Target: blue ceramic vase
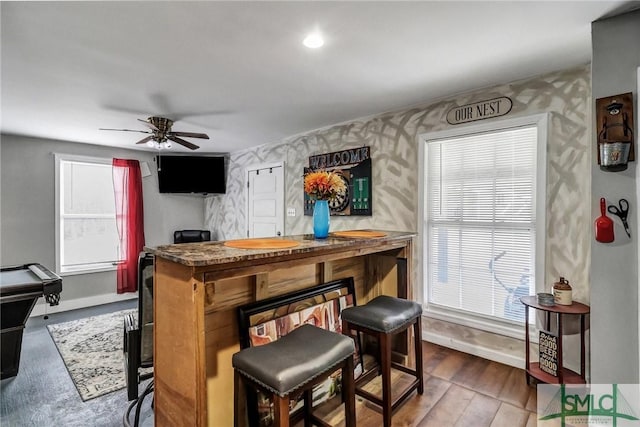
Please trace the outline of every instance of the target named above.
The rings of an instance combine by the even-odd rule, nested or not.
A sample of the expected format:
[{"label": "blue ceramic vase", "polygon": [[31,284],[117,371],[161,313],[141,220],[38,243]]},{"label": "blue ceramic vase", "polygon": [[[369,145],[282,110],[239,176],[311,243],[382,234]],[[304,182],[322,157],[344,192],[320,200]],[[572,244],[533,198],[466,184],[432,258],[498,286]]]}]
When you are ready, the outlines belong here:
[{"label": "blue ceramic vase", "polygon": [[314,237],[317,239],[324,239],[328,237],[330,222],[330,213],[327,200],[316,200],[314,205],[313,218],[313,225]]}]

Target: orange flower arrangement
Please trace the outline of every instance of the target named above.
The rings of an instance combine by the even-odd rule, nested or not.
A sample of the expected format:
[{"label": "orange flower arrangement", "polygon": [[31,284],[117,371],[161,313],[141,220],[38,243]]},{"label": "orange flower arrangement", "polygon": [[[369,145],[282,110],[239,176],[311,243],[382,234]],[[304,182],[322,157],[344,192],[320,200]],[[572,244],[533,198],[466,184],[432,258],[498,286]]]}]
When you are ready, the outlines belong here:
[{"label": "orange flower arrangement", "polygon": [[313,200],[332,200],[339,194],[346,192],[346,185],[343,179],[336,172],[318,171],[308,172],[304,177],[304,190]]}]

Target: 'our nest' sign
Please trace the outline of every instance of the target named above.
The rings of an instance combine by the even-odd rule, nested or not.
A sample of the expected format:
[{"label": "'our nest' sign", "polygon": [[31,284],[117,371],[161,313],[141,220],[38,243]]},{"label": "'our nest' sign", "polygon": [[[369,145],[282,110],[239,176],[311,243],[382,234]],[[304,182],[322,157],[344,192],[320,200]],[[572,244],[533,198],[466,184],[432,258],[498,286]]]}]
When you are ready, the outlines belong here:
[{"label": "'our nest' sign", "polygon": [[448,111],[446,119],[448,123],[454,125],[480,120],[502,116],[508,114],[512,108],[512,102],[510,98],[506,97],[500,97],[457,107],[455,107]]}]

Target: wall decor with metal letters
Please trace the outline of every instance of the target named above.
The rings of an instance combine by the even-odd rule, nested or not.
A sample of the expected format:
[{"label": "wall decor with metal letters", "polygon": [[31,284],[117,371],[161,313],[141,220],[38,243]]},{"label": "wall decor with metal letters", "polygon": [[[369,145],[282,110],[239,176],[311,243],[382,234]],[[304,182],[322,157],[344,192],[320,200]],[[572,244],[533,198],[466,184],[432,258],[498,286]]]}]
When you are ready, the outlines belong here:
[{"label": "wall decor with metal letters", "polygon": [[[346,190],[344,194],[340,194],[333,200],[329,201],[330,214],[341,216],[372,216],[372,173],[370,147],[360,147],[341,151],[309,156],[309,167],[304,168],[305,175],[309,172],[319,170],[337,172],[345,182]],[[313,208],[315,201],[304,192],[304,215],[313,215]]]},{"label": "wall decor with metal letters", "polygon": [[452,108],[447,113],[446,119],[448,123],[454,125],[491,118],[499,117],[508,114],[511,110],[513,105],[511,99],[507,97],[499,97],[474,103]]}]

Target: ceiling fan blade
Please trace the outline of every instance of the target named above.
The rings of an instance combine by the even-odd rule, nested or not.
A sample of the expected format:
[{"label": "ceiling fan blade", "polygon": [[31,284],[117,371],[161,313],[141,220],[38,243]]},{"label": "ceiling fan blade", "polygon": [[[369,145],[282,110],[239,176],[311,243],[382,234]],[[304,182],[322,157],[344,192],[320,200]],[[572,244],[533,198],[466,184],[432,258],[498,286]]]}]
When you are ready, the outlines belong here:
[{"label": "ceiling fan blade", "polygon": [[153,135],[150,135],[135,143],[138,144],[143,144],[153,139]]},{"label": "ceiling fan blade", "polygon": [[158,128],[147,120],[140,119],[136,119],[139,121],[143,123],[152,130],[156,131],[160,130]]},{"label": "ceiling fan blade", "polygon": [[178,136],[181,137],[200,138],[205,139],[209,139],[208,135],[203,133],[183,132],[169,132],[168,135]]},{"label": "ceiling fan blade", "polygon": [[116,131],[121,131],[136,132],[150,134],[153,132],[139,130],[123,129],[104,128],[99,128],[99,130]]},{"label": "ceiling fan blade", "polygon": [[168,135],[167,138],[168,139],[184,146],[192,150],[196,150],[200,147],[196,145],[177,137],[172,135]]}]

